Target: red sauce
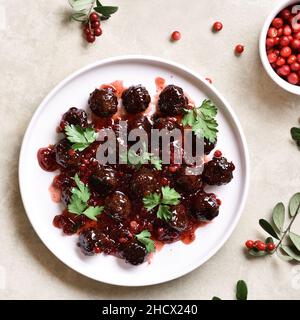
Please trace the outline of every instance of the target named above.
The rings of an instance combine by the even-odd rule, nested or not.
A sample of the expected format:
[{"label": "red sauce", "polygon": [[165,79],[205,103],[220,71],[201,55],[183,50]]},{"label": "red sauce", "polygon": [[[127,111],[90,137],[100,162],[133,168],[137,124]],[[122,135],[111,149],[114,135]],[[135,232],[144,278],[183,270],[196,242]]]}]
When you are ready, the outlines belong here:
[{"label": "red sauce", "polygon": [[166,81],[165,79],[161,77],[157,77],[155,80],[156,88],[157,92],[159,92],[163,90],[165,86]]}]

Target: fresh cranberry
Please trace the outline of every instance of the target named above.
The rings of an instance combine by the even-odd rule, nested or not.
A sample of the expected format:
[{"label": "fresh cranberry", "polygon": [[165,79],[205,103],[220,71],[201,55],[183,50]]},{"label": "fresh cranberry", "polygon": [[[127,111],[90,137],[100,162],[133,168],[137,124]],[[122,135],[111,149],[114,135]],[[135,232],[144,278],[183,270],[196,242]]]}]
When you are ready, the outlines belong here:
[{"label": "fresh cranberry", "polygon": [[181,33],[178,31],[174,31],[171,36],[171,40],[173,41],[177,41],[181,39]]},{"label": "fresh cranberry", "polygon": [[266,41],[266,45],[268,49],[269,49],[275,46],[275,42],[274,38],[267,38]]},{"label": "fresh cranberry", "polygon": [[290,55],[287,60],[287,63],[291,65],[292,64],[296,62],[297,61],[297,57],[294,55]]},{"label": "fresh cranberry", "polygon": [[279,28],[277,31],[279,32],[277,32],[279,37],[282,36],[283,32],[283,28]]},{"label": "fresh cranberry", "polygon": [[214,155],[217,159],[218,158],[222,157],[222,152],[220,150],[216,150],[214,153]]},{"label": "fresh cranberry", "polygon": [[236,46],[235,49],[236,54],[240,54],[239,55],[243,53],[244,51],[244,46],[239,44],[239,45]]},{"label": "fresh cranberry", "polygon": [[294,39],[291,43],[291,47],[296,50],[299,50],[300,48],[300,40],[296,39]]},{"label": "fresh cranberry", "polygon": [[246,241],[245,245],[248,249],[252,249],[254,246],[254,241],[250,240]]},{"label": "fresh cranberry", "polygon": [[[290,41],[288,37],[289,36],[283,36],[282,38],[281,36],[280,43],[280,44],[282,47],[287,46],[289,45]],[[270,38],[273,39],[273,43],[274,42],[274,38]]]},{"label": "fresh cranberry", "polygon": [[288,76],[290,73],[290,67],[288,65],[284,65],[277,70],[277,71],[280,76]]},{"label": "fresh cranberry", "polygon": [[300,32],[296,32],[295,34],[294,32],[293,38],[299,40],[300,40]]},{"label": "fresh cranberry", "polygon": [[222,30],[223,28],[223,24],[220,22],[215,22],[213,25],[213,30],[216,32],[218,32]]},{"label": "fresh cranberry", "polygon": [[97,37],[102,35],[102,30],[99,26],[98,28],[94,29],[94,35]]},{"label": "fresh cranberry", "polygon": [[289,25],[285,25],[283,29],[283,34],[286,36],[290,36],[292,34],[292,30],[290,26]]},{"label": "fresh cranberry", "polygon": [[295,85],[299,83],[299,75],[298,77],[297,73],[291,73],[289,74],[287,79],[289,83]]},{"label": "fresh cranberry", "polygon": [[278,57],[276,63],[277,66],[279,67],[283,66],[286,62],[286,60],[282,57]]},{"label": "fresh cranberry", "polygon": [[276,28],[277,29],[281,28],[282,27],[284,22],[283,23],[283,19],[279,18],[275,18],[272,22],[272,26]]},{"label": "fresh cranberry", "polygon": [[291,64],[290,67],[292,71],[299,71],[300,69],[300,64],[297,62],[295,62]]},{"label": "fresh cranberry", "polygon": [[91,28],[89,24],[86,24],[83,29],[83,31],[86,36],[92,33],[92,32]]},{"label": "fresh cranberry", "polygon": [[255,246],[258,251],[265,251],[266,249],[266,244],[261,241],[257,241],[256,244],[256,246]]},{"label": "fresh cranberry", "polygon": [[95,36],[93,34],[90,34],[86,35],[86,38],[87,42],[91,43],[95,42]]},{"label": "fresh cranberry", "polygon": [[100,27],[100,22],[98,19],[97,21],[93,21],[92,24],[92,28],[95,29]]},{"label": "fresh cranberry", "polygon": [[280,55],[285,58],[289,57],[291,55],[292,51],[290,47],[286,46],[282,48],[280,52]]},{"label": "fresh cranberry", "polygon": [[269,243],[267,246],[267,250],[270,252],[274,251],[276,247],[274,243]]},{"label": "fresh cranberry", "polygon": [[279,13],[281,14],[279,14],[282,19],[287,20],[288,20],[291,15],[291,14],[290,10],[286,9],[283,10]]},{"label": "fresh cranberry", "polygon": [[99,17],[97,13],[94,12],[90,14],[90,21],[92,22],[99,21]]},{"label": "fresh cranberry", "polygon": [[274,53],[269,53],[268,55],[268,59],[270,63],[273,63],[277,61],[277,55]]},{"label": "fresh cranberry", "polygon": [[269,36],[267,37],[274,38],[278,36],[278,32],[277,29],[276,29],[272,27],[270,28],[269,29],[267,34]]}]

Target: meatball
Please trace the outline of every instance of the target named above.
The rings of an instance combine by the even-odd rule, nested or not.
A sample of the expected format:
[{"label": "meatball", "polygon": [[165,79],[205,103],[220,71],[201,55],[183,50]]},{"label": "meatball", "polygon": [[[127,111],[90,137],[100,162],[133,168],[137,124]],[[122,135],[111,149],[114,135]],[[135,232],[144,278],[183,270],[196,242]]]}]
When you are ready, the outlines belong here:
[{"label": "meatball", "polygon": [[122,97],[123,104],[125,108],[128,113],[139,113],[145,111],[148,107],[151,100],[150,96],[146,88],[140,85],[136,85],[138,86],[132,86],[123,92]]},{"label": "meatball", "polygon": [[131,188],[135,196],[139,198],[143,198],[151,193],[157,192],[159,188],[159,185],[158,180],[155,174],[150,170],[144,167],[143,167],[133,175],[131,183]]},{"label": "meatball", "polygon": [[171,117],[159,117],[154,119],[153,128],[156,129],[161,130],[165,129],[169,131],[171,131],[175,129],[179,129],[180,127],[176,119],[175,117],[175,119]]},{"label": "meatball", "polygon": [[217,217],[219,213],[219,205],[214,194],[209,194],[202,192],[204,193],[199,193],[193,198],[192,203],[192,214],[200,221],[210,221]]},{"label": "meatball", "polygon": [[183,112],[185,108],[187,108],[188,104],[188,100],[183,91],[180,87],[173,85],[168,85],[168,86],[164,88],[159,97],[158,104],[159,110],[164,114],[166,114],[170,116],[174,116],[181,115]]},{"label": "meatball", "polygon": [[137,265],[142,264],[145,260],[147,253],[145,246],[140,243],[137,241],[132,241],[125,245],[122,251],[122,255],[126,261],[127,262],[133,265]]},{"label": "meatball", "polygon": [[90,256],[94,254],[94,250],[97,242],[98,240],[98,235],[96,230],[91,228],[82,232],[79,236],[79,240],[78,245],[83,253]]},{"label": "meatball", "polygon": [[203,150],[205,155],[211,154],[210,153],[215,147],[217,143],[217,140],[214,141],[216,142],[212,142],[205,138],[198,138],[193,131],[192,140],[192,146],[194,153],[196,150],[196,144],[199,143],[203,144],[203,146],[204,150]]},{"label": "meatball", "polygon": [[64,130],[65,126],[70,125],[77,125],[83,128],[87,127],[88,123],[87,117],[87,113],[84,110],[75,108],[73,108],[75,107],[71,108],[63,115],[62,120],[60,126],[61,129]]},{"label": "meatball", "polygon": [[171,243],[178,240],[180,237],[180,232],[177,230],[172,226],[172,227],[166,222],[159,219],[157,219],[154,224],[154,236],[155,236],[157,240],[168,243]]},{"label": "meatball", "polygon": [[132,130],[136,129],[143,130],[148,134],[150,133],[152,126],[149,120],[146,116],[142,115],[137,115],[129,121],[128,126],[128,130],[129,132]]},{"label": "meatball", "polygon": [[94,190],[102,195],[106,195],[114,191],[115,191],[118,186],[119,182],[116,171],[112,168],[107,166],[99,166],[92,176],[91,174],[90,181],[91,185]]},{"label": "meatball", "polygon": [[117,112],[118,100],[113,89],[111,88],[107,88],[103,89],[97,89],[91,94],[88,102],[92,112],[97,116],[102,117],[110,117]]},{"label": "meatball", "polygon": [[176,174],[176,178],[175,181],[177,186],[181,191],[188,192],[193,192],[197,191],[202,187],[202,183],[201,176],[199,175],[190,175],[186,173],[187,168],[185,167],[180,167]]},{"label": "meatball", "polygon": [[168,221],[167,222],[170,227],[180,232],[182,232],[186,230],[188,225],[188,218],[187,214],[186,209],[182,204],[181,204],[171,207],[171,211],[172,215],[171,219]]},{"label": "meatball", "polygon": [[202,172],[203,181],[209,185],[218,185],[218,186],[229,183],[232,180],[233,176],[233,171],[235,170],[235,166],[232,162],[228,162],[226,158],[222,157],[219,158],[215,157],[213,159],[205,164],[203,174]]},{"label": "meatball", "polygon": [[131,211],[131,203],[129,198],[123,193],[119,191],[117,191],[110,195],[105,199],[105,212],[115,220],[120,221],[124,221],[130,215]]},{"label": "meatball", "polygon": [[79,154],[79,153],[71,148],[71,143],[67,140],[69,139],[64,138],[56,144],[54,148],[55,152],[55,156],[57,164],[65,168],[78,165],[80,159]]}]

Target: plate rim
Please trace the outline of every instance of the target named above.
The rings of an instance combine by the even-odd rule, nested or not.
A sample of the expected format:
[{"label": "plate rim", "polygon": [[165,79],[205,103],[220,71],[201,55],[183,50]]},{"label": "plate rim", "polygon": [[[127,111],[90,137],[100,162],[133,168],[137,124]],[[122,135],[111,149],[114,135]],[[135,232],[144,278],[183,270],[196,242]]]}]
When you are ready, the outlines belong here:
[{"label": "plate rim", "polygon": [[[247,141],[243,129],[235,112],[231,106],[221,93],[201,75],[187,67],[179,63],[167,59],[149,55],[121,55],[99,60],[89,64],[73,72],[57,84],[42,100],[37,108],[34,112],[27,127],[23,137],[19,157],[18,172],[19,188],[22,201],[26,214],[35,232],[40,240],[55,257],[71,269],[86,277],[102,283],[119,286],[130,287],[140,287],[161,284],[181,277],[195,270],[206,262],[218,252],[229,239],[236,227],[240,219],[244,209],[249,191],[250,171],[250,159]],[[24,187],[22,171],[22,160],[25,156],[25,148],[28,142],[30,134],[36,120],[50,99],[69,82],[81,74],[99,66],[127,60],[145,62],[151,62],[162,63],[170,67],[174,67],[183,71],[197,78],[206,86],[221,100],[232,119],[238,131],[240,140],[245,174],[244,177],[244,191],[234,220],[224,234],[221,241],[207,254],[202,258],[200,262],[193,263],[182,272],[173,273],[168,279],[145,282],[140,284],[120,283],[97,278],[97,277],[78,269],[57,255],[46,243],[43,239],[30,214],[25,199],[23,191]]]}]

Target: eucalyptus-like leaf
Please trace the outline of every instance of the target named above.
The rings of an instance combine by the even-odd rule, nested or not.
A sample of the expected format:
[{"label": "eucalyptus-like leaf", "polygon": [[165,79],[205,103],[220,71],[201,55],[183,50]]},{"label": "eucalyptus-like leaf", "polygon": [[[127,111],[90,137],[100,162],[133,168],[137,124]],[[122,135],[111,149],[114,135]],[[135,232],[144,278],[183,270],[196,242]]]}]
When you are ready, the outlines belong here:
[{"label": "eucalyptus-like leaf", "polygon": [[290,232],[289,235],[289,237],[293,244],[294,244],[298,251],[300,251],[300,236],[294,233]]},{"label": "eucalyptus-like leaf", "polygon": [[215,296],[211,299],[214,300],[223,300],[220,298]]},{"label": "eucalyptus-like leaf", "polygon": [[280,240],[276,232],[271,224],[267,221],[263,219],[260,219],[259,222],[260,226],[268,233],[273,237],[279,240]]},{"label": "eucalyptus-like leaf", "polygon": [[291,257],[287,255],[282,252],[283,251],[281,247],[281,245],[278,250],[276,252],[279,258],[284,261],[288,261],[288,262],[293,260],[293,258],[291,258]]},{"label": "eucalyptus-like leaf", "polygon": [[118,11],[118,7],[114,6],[98,6],[93,9],[98,13],[102,14],[103,16],[107,16],[106,17],[111,15],[112,14],[113,14]]},{"label": "eucalyptus-like leaf", "polygon": [[266,244],[270,244],[270,243],[274,244],[274,241],[272,237],[267,237],[269,238],[266,238],[265,242]]},{"label": "eucalyptus-like leaf", "polygon": [[283,203],[278,203],[273,210],[273,211],[272,215],[273,221],[275,225],[278,230],[278,231],[282,232],[284,226],[285,216],[285,207]]},{"label": "eucalyptus-like leaf", "polygon": [[94,2],[94,0],[69,0],[69,4],[70,4],[74,11],[80,11],[85,9],[91,6]]},{"label": "eucalyptus-like leaf", "polygon": [[71,17],[73,20],[81,22],[85,22],[87,19],[87,14],[85,9],[84,11],[78,12],[73,13]]},{"label": "eucalyptus-like leaf", "polygon": [[298,261],[299,263],[300,261],[300,253],[297,253],[294,249],[289,246],[285,245],[282,245],[281,247],[284,252],[290,257],[294,260]]},{"label": "eucalyptus-like leaf", "polygon": [[300,141],[300,128],[297,128],[295,127],[291,129],[291,135],[293,139],[293,140],[298,141]]},{"label": "eucalyptus-like leaf", "polygon": [[247,300],[248,292],[247,284],[243,280],[239,280],[237,283],[236,292],[236,299],[239,300]]},{"label": "eucalyptus-like leaf", "polygon": [[290,200],[289,205],[289,212],[291,217],[295,216],[298,213],[300,205],[300,193],[296,193]]},{"label": "eucalyptus-like leaf", "polygon": [[269,252],[263,251],[259,251],[255,249],[252,249],[248,251],[248,255],[249,254],[252,256],[259,257],[263,257],[269,254],[267,253]]}]

